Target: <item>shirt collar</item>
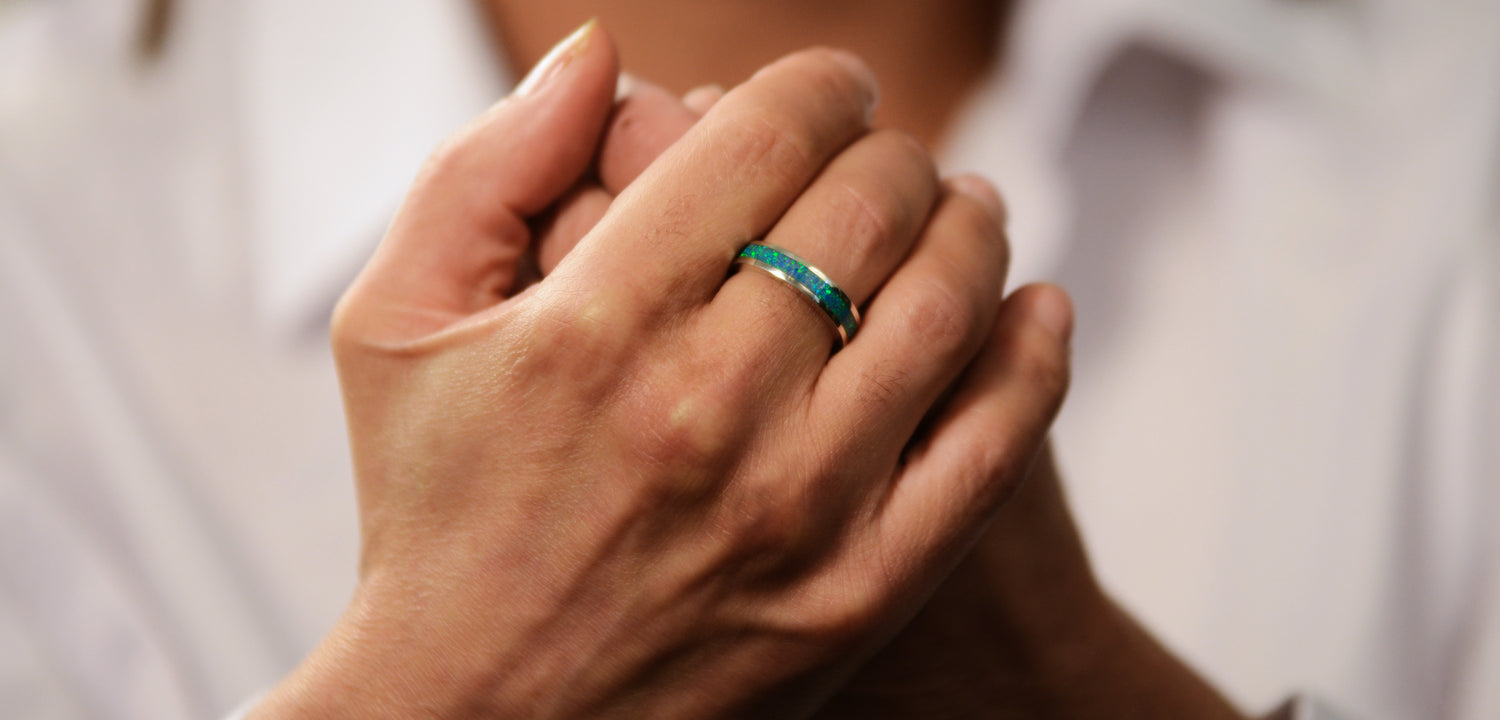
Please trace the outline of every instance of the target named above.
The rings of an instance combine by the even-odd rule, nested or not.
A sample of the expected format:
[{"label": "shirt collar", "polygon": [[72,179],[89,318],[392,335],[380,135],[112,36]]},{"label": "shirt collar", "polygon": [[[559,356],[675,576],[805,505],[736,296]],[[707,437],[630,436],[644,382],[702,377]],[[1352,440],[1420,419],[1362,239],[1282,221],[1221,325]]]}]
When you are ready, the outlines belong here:
[{"label": "shirt collar", "polygon": [[1011,275],[1018,283],[1053,277],[1066,252],[1073,207],[1060,162],[1083,110],[1103,72],[1128,48],[1142,46],[1165,52],[1218,81],[1256,85],[1336,103],[1362,85],[1358,6],[1346,0],[1039,0],[1022,2],[1008,32],[1003,69],[973,96],[957,121],[943,156],[946,172],[980,172],[998,181],[1011,206],[1010,232],[1015,250]]}]

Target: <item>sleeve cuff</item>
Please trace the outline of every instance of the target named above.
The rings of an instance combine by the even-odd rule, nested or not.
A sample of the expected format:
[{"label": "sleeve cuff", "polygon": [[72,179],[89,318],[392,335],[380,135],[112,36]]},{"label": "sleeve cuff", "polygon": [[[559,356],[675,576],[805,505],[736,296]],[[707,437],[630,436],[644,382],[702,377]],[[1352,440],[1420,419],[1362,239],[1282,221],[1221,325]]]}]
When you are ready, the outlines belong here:
[{"label": "sleeve cuff", "polygon": [[1276,711],[1269,716],[1269,720],[1355,720],[1351,716],[1333,708],[1323,701],[1306,693],[1298,693],[1289,699]]}]

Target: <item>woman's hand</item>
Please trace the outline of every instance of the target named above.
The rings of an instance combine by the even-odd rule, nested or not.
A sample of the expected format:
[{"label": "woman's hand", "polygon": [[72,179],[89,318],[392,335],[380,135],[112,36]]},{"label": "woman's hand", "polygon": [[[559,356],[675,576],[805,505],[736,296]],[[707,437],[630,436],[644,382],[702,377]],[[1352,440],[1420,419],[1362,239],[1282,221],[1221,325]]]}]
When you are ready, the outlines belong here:
[{"label": "woman's hand", "polygon": [[[436,154],[416,183],[380,249],[340,305],[333,328],[358,482],[363,538],[360,585],[346,615],[309,659],[258,708],[255,717],[711,717],[762,712],[785,718],[810,713],[906,620],[959,559],[1029,465],[1061,400],[1067,372],[1057,296],[1000,304],[1006,254],[998,202],[970,182],[939,184],[927,154],[908,138],[867,128],[876,87],[859,61],[827,50],[801,53],[775,63],[729,94],[622,192],[569,253],[548,251],[572,212],[588,217],[585,180],[610,111],[616,59],[605,35],[586,31],[506,101]],[[728,273],[740,247],[759,237],[805,257],[830,275],[867,312],[859,337],[832,357],[825,319],[785,284],[757,272]],[[523,290],[527,257],[552,272]],[[964,370],[983,351],[982,370]]]}]

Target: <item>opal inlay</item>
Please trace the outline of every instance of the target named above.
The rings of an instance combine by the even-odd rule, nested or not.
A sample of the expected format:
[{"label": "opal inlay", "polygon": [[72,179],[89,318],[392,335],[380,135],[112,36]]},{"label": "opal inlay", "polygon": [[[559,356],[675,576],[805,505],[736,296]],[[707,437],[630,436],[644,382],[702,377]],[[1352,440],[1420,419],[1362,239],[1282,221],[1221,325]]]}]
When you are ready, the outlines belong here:
[{"label": "opal inlay", "polygon": [[819,272],[794,255],[776,247],[760,243],[750,243],[739,253],[740,258],[784,274],[792,282],[801,286],[842,330],[841,338],[845,344],[854,337],[859,325],[858,315],[847,295]]}]

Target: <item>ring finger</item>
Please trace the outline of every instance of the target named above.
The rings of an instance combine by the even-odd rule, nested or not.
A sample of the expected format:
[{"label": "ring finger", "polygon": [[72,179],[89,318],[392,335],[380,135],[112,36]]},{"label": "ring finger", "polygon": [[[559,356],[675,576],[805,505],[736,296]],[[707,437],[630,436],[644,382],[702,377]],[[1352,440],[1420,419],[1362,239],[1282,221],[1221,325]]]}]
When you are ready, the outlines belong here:
[{"label": "ring finger", "polygon": [[[766,235],[762,242],[794,254],[823,273],[846,294],[856,307],[868,300],[902,262],[925,223],[938,194],[938,178],[931,157],[917,141],[896,131],[876,131],[857,141],[831,162]],[[730,348],[739,361],[782,370],[810,384],[827,360],[832,346],[839,342],[831,317],[789,282],[748,268],[731,276],[703,313],[703,324],[714,347]]]}]

